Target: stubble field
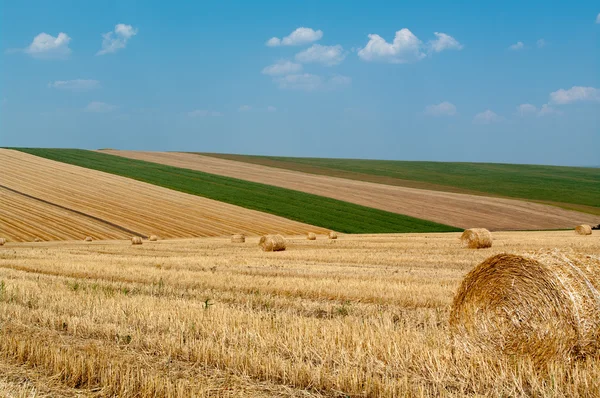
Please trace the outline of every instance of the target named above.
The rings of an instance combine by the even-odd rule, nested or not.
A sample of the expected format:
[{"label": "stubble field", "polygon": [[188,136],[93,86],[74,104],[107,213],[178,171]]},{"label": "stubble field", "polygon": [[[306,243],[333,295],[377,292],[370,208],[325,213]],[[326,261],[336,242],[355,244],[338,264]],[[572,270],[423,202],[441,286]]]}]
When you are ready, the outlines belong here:
[{"label": "stubble field", "polygon": [[556,397],[595,396],[600,390],[600,361],[597,357],[573,364],[555,363],[537,370],[526,359],[495,357],[470,357],[452,348],[447,322],[452,298],[463,276],[483,259],[500,252],[520,253],[543,248],[558,248],[596,254],[600,245],[598,232],[584,238],[569,232],[497,232],[493,248],[475,251],[460,247],[457,234],[345,235],[333,242],[320,235],[315,242],[300,237],[290,238],[285,252],[263,253],[256,246],[257,238],[249,238],[245,244],[233,244],[223,238],[158,241],[132,246],[126,241],[9,243],[0,248],[0,396],[243,396],[255,397],[270,396],[307,397],[332,396],[552,396]]}]

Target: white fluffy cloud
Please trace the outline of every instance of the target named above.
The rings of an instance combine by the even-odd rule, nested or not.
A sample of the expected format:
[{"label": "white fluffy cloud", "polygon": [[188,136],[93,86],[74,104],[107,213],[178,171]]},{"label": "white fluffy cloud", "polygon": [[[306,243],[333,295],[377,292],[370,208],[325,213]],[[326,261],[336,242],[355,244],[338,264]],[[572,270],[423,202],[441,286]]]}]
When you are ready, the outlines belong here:
[{"label": "white fluffy cloud", "polygon": [[555,114],[561,115],[559,114],[563,113],[559,111],[552,107],[548,104],[544,104],[541,108],[537,114],[539,116],[547,116]]},{"label": "white fluffy cloud", "polygon": [[516,43],[510,46],[509,45],[509,50],[516,51],[524,49],[524,47],[525,47],[523,42],[520,41]]},{"label": "white fluffy cloud", "polygon": [[188,111],[188,116],[193,118],[206,117],[218,117],[222,116],[222,113],[215,111],[209,110],[200,109],[189,112]]},{"label": "white fluffy cloud", "polygon": [[449,102],[443,102],[436,105],[430,105],[426,107],[424,113],[431,116],[452,116],[456,115],[456,106]]},{"label": "white fluffy cloud", "polygon": [[499,122],[503,119],[502,118],[494,112],[488,109],[486,111],[479,113],[474,116],[473,123],[476,124],[490,124],[494,123]]},{"label": "white fluffy cloud", "polygon": [[100,82],[96,80],[84,79],[76,79],[72,80],[60,81],[55,81],[48,84],[48,88],[53,88],[74,91],[85,91],[100,88]]},{"label": "white fluffy cloud", "polygon": [[271,47],[282,46],[294,46],[306,44],[322,39],[323,33],[321,30],[314,30],[310,28],[300,27],[295,30],[289,35],[281,39],[273,37],[266,42],[266,45]]},{"label": "white fluffy cloud", "polygon": [[24,52],[34,57],[43,59],[58,58],[65,58],[70,55],[72,51],[69,47],[69,43],[71,39],[66,33],[60,32],[56,38],[46,33],[41,33],[36,36],[28,47],[24,49]]},{"label": "white fluffy cloud", "polygon": [[103,37],[102,48],[98,51],[96,55],[102,55],[115,52],[126,47],[127,41],[137,34],[137,30],[130,25],[122,24],[117,24],[112,32],[108,32],[102,35]]},{"label": "white fluffy cloud", "polygon": [[346,55],[341,45],[326,46],[315,44],[309,48],[295,55],[296,61],[303,63],[319,63],[328,66],[332,66],[340,64],[344,59]]},{"label": "white fluffy cloud", "polygon": [[592,87],[587,87],[575,86],[571,88],[566,90],[564,89],[560,89],[550,94],[550,102],[556,104],[562,105],[580,101],[600,101],[600,90],[596,88]]},{"label": "white fluffy cloud", "polygon": [[440,52],[446,50],[461,50],[464,46],[451,36],[447,34],[438,32],[434,32],[436,39],[429,42],[429,46],[432,51],[436,52]]},{"label": "white fluffy cloud", "polygon": [[366,46],[358,51],[358,56],[365,61],[381,61],[393,63],[406,63],[418,61],[427,56],[421,51],[422,43],[409,29],[404,28],[396,32],[393,42],[391,43],[386,42],[382,37],[376,34],[368,34],[369,40]]},{"label": "white fluffy cloud", "polygon": [[309,91],[322,90],[331,90],[349,85],[352,81],[349,77],[338,75],[333,76],[329,78],[322,78],[321,76],[307,73],[301,74],[289,75],[273,79],[280,89],[285,89]]},{"label": "white fluffy cloud", "polygon": [[600,24],[600,13],[599,13],[596,18],[596,24]]},{"label": "white fluffy cloud", "polygon": [[517,113],[521,116],[525,116],[535,114],[538,112],[537,107],[531,104],[525,103],[527,104],[522,104],[518,106],[517,107]]},{"label": "white fluffy cloud", "polygon": [[116,109],[116,106],[102,102],[96,101],[94,101],[89,103],[85,109],[86,112],[101,113],[105,113],[110,112]]},{"label": "white fluffy cloud", "polygon": [[300,64],[294,63],[288,60],[281,60],[274,64],[266,67],[262,70],[262,74],[273,76],[278,76],[292,74],[296,74],[302,71],[302,65]]}]

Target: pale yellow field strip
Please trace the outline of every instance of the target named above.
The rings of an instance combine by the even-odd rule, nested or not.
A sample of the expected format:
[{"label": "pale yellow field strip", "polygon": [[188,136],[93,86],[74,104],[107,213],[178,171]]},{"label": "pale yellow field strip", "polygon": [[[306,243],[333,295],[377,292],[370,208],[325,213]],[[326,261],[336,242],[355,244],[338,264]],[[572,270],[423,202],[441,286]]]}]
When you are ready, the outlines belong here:
[{"label": "pale yellow field strip", "polygon": [[[42,203],[30,198],[18,198],[14,192],[0,190],[1,216],[0,236],[10,240],[23,241],[35,236],[45,239],[80,239],[88,235],[101,239],[123,238],[132,234],[123,234],[123,229],[147,236],[153,234],[163,238],[174,238],[229,235],[235,233],[258,235],[267,233],[304,234],[310,231],[325,233],[323,229],[283,218],[200,197],[163,188],[126,178],[42,158],[12,150],[0,149],[0,162],[3,170],[0,176],[0,185],[23,194],[97,218],[104,222],[94,221],[83,216]],[[112,223],[120,228],[107,228],[106,223]]]},{"label": "pale yellow field strip", "polygon": [[317,175],[192,154],[180,153],[148,152],[105,150],[105,153],[201,171],[301,191],[428,220],[463,228],[484,227],[493,230],[522,230],[574,228],[578,224],[600,224],[600,217],[550,206],[524,201],[393,186]]},{"label": "pale yellow field strip", "polygon": [[[600,231],[581,237],[572,231],[546,232],[494,232],[494,245],[490,249],[472,250],[460,246],[459,233],[431,234],[343,235],[335,242],[320,236],[313,242],[301,236],[290,238],[285,252],[266,253],[257,248],[258,237],[250,237],[245,244],[233,244],[225,237],[166,240],[133,246],[123,241],[10,243],[0,249],[0,391],[29,391],[36,385],[44,395],[56,391],[67,396],[182,397],[417,397],[511,396],[596,397],[600,391],[600,357],[571,364],[561,361],[540,372],[519,358],[484,355],[472,358],[453,348],[447,324],[449,308],[461,279],[474,266],[490,256],[504,252],[519,254],[548,247],[585,254],[598,254]],[[13,375],[3,381],[2,370]]]}]

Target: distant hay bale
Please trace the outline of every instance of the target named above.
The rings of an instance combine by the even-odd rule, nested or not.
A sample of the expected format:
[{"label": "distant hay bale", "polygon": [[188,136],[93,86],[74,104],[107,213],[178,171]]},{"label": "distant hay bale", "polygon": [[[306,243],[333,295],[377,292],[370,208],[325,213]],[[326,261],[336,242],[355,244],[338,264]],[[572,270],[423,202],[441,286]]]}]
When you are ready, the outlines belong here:
[{"label": "distant hay bale", "polygon": [[4,238],[0,238],[0,246],[2,246],[6,243],[6,239]]},{"label": "distant hay bale", "polygon": [[592,233],[592,229],[590,225],[582,224],[583,225],[579,225],[575,228],[575,232],[580,235],[591,235]]},{"label": "distant hay bale", "polygon": [[42,239],[41,239],[37,237],[35,237],[33,241],[34,242],[42,242]]},{"label": "distant hay bale", "polygon": [[231,241],[233,243],[245,243],[245,235],[241,234],[234,234],[233,236],[232,234]]},{"label": "distant hay bale", "polygon": [[492,238],[491,234],[487,229],[483,228],[471,228],[473,229],[468,229],[463,232],[460,238],[463,244],[472,249],[488,248],[492,246]]},{"label": "distant hay bale", "polygon": [[90,236],[88,236],[84,238],[84,240],[85,242],[89,242],[93,241],[93,238]]},{"label": "distant hay bale", "polygon": [[143,243],[142,238],[138,236],[135,236],[131,238],[131,241],[132,245],[141,245]]},{"label": "distant hay bale", "polygon": [[282,251],[286,249],[286,242],[284,238],[280,235],[265,235],[260,238],[259,245],[263,251],[269,252],[278,251]]},{"label": "distant hay bale", "polygon": [[307,239],[310,240],[316,240],[316,234],[312,232],[309,232],[307,235]]},{"label": "distant hay bale", "polygon": [[337,239],[338,237],[337,233],[334,231],[330,231],[328,235],[328,238],[331,239]]},{"label": "distant hay bale", "polygon": [[155,235],[150,235],[148,239],[150,241],[158,241],[158,237]]},{"label": "distant hay bale", "polygon": [[456,344],[467,352],[482,352],[492,356],[501,353],[511,355],[527,355],[538,365],[553,359],[571,360],[599,354],[600,348],[600,256],[578,254],[555,249],[538,251],[527,255],[499,254],[485,260],[466,275],[454,298],[449,321]]}]

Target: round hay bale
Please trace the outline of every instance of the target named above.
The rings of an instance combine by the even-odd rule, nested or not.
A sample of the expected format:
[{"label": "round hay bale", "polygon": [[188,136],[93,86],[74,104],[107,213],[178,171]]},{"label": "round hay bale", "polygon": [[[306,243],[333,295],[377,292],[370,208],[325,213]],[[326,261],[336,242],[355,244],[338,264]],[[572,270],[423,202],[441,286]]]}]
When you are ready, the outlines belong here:
[{"label": "round hay bale", "polygon": [[141,245],[143,243],[142,238],[138,236],[135,236],[131,238],[131,241],[132,245]]},{"label": "round hay bale", "polygon": [[4,238],[0,238],[0,246],[2,246],[6,243],[6,239]]},{"label": "round hay bale", "polygon": [[35,237],[33,241],[34,242],[42,242],[42,239],[41,239],[37,237]]},{"label": "round hay bale", "polygon": [[150,235],[148,239],[150,241],[158,241],[158,237],[155,235]]},{"label": "round hay bale", "polygon": [[471,228],[473,229],[468,229],[463,232],[460,238],[463,244],[472,249],[488,248],[492,246],[492,238],[491,234],[487,229],[483,228]]},{"label": "round hay bale", "polygon": [[583,225],[579,225],[575,228],[575,232],[579,235],[591,235],[592,233],[592,229],[590,225],[589,225],[581,224]]},{"label": "round hay bale", "polygon": [[525,255],[499,254],[487,259],[467,274],[457,292],[453,302],[449,322],[456,345],[468,353],[481,352],[491,355],[504,354],[529,356],[539,365],[553,359],[571,360],[599,353],[600,344],[600,257],[553,250],[545,250]]},{"label": "round hay bale", "polygon": [[284,238],[280,235],[265,235],[260,238],[259,245],[263,251],[269,252],[280,251],[284,251],[286,248],[286,242]]},{"label": "round hay bale", "polygon": [[89,236],[85,237],[84,240],[85,242],[89,242],[93,241],[93,238]]},{"label": "round hay bale", "polygon": [[241,234],[234,234],[233,236],[232,234],[231,241],[233,243],[245,243],[245,235]]},{"label": "round hay bale", "polygon": [[310,240],[316,240],[316,234],[312,232],[309,232],[307,235],[307,239]]},{"label": "round hay bale", "polygon": [[331,239],[337,239],[338,237],[337,233],[334,231],[330,231],[328,235],[328,238]]}]

